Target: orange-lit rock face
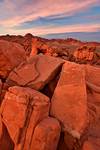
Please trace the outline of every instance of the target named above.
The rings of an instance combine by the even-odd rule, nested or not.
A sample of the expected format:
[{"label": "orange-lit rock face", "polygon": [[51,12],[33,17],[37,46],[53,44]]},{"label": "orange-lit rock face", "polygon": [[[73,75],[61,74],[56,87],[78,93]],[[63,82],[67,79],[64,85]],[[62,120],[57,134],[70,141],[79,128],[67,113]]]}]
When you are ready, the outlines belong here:
[{"label": "orange-lit rock face", "polygon": [[34,56],[34,55],[38,54],[38,48],[39,44],[38,40],[34,38],[33,40],[32,38],[32,49],[30,55],[30,56]]},{"label": "orange-lit rock face", "polygon": [[11,42],[17,43],[21,45],[23,48],[27,56],[29,56],[29,55],[31,51],[32,43],[32,39],[33,35],[28,33],[29,34],[24,35],[26,36],[17,35],[19,36],[15,35],[10,35],[0,36],[0,40],[5,40]]},{"label": "orange-lit rock face", "polygon": [[35,129],[32,141],[31,150],[41,150],[39,149],[44,150],[55,150],[57,149],[57,145],[59,140],[60,134],[60,126],[59,122],[56,119],[49,117],[45,119],[39,123]]},{"label": "orange-lit rock face", "polygon": [[87,97],[86,92],[85,77],[85,73],[81,66],[74,63],[72,63],[66,62],[63,66],[60,78],[59,80],[53,96],[51,100],[51,115],[57,118],[61,122],[63,130],[66,131],[72,135],[73,137],[80,138],[81,135],[85,128],[87,124]]},{"label": "orange-lit rock face", "polygon": [[[79,41],[71,39],[67,40],[58,40],[56,39],[50,40],[39,38],[28,34],[24,36],[4,36],[7,41],[0,41],[0,97],[1,101],[0,112],[0,150],[100,150],[100,72],[99,63],[100,59],[99,50],[99,46],[95,53],[95,49],[91,49],[96,43],[83,43]],[[78,63],[86,63],[95,64],[95,67],[90,65],[80,65],[69,61],[74,61]],[[83,47],[74,53],[74,50],[83,45],[88,45],[88,46]],[[30,55],[31,47],[31,43],[33,48]],[[25,50],[27,54],[27,61],[26,59]],[[32,43],[30,42],[32,39]],[[16,44],[18,43],[22,45]],[[91,46],[88,48],[90,44]],[[13,42],[6,42],[11,41]],[[54,58],[59,57],[61,58]]]},{"label": "orange-lit rock face", "polygon": [[2,120],[5,125],[7,128],[10,136],[15,144],[15,149],[16,149],[23,146],[23,144],[26,149],[30,149],[29,146],[32,139],[32,136],[34,129],[39,122],[43,119],[47,117],[48,117],[50,103],[49,102],[49,98],[42,94],[34,90],[28,88],[16,87],[11,87],[13,88],[9,88],[9,90],[6,94],[1,107]]},{"label": "orange-lit rock face", "polygon": [[82,60],[90,61],[93,60],[95,48],[91,48],[93,47],[89,48],[85,46],[81,47],[83,48],[80,48],[74,52],[74,56],[76,59],[77,61],[77,59]]},{"label": "orange-lit rock face", "polygon": [[26,60],[25,52],[22,46],[16,43],[14,43],[6,41],[0,40],[0,77],[5,78],[6,78],[8,74],[12,69],[18,65],[23,61]]},{"label": "orange-lit rock face", "polygon": [[88,65],[85,66],[86,74],[86,81],[88,81],[87,84],[87,100],[88,104],[89,120],[90,124],[88,132],[88,140],[84,143],[83,148],[83,150],[99,150],[100,148],[100,131],[99,133],[100,129],[100,68],[95,67]]},{"label": "orange-lit rock face", "polygon": [[49,56],[52,56],[53,52],[54,54],[53,50],[46,41],[43,41],[37,38],[33,38],[32,41],[32,50],[30,54],[30,56],[33,56],[39,53],[42,53]]},{"label": "orange-lit rock face", "polygon": [[16,85],[16,84],[18,85],[30,87],[34,89],[38,90],[42,89],[45,85],[53,79],[61,67],[64,62],[63,60],[48,56],[42,55],[39,55],[35,56],[31,58],[26,62],[23,63],[16,68],[10,73],[8,78],[7,81],[8,85],[12,86],[13,84]]}]

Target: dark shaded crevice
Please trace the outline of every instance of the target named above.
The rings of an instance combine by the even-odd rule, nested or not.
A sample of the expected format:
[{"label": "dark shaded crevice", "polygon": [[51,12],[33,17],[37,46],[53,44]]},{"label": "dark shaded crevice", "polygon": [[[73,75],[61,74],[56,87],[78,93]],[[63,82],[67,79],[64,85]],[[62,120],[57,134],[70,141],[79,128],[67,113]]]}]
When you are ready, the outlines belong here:
[{"label": "dark shaded crevice", "polygon": [[2,127],[3,125],[2,132],[3,130],[2,135],[0,141],[0,150],[14,150],[14,143],[11,138],[5,125],[4,124],[3,122],[2,125],[3,123]]},{"label": "dark shaded crevice", "polygon": [[59,78],[60,78],[60,74],[62,69],[62,66],[60,66],[55,75],[53,79],[50,81],[49,81],[48,85],[47,83],[41,91],[40,89],[40,92],[47,96],[51,99],[52,97],[58,82]]},{"label": "dark shaded crevice", "polygon": [[64,132],[61,132],[60,137],[58,144],[57,150],[68,150],[68,148],[67,148],[65,143],[64,140]]}]

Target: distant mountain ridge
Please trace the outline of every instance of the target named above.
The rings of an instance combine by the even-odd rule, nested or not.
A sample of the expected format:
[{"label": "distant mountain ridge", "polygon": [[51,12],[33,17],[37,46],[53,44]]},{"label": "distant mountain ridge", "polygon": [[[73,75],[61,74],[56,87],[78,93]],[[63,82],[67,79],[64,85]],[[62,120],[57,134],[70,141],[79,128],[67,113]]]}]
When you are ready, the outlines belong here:
[{"label": "distant mountain ridge", "polygon": [[69,38],[78,39],[82,41],[89,41],[100,42],[100,32],[71,32],[69,33],[61,33],[47,34],[42,36],[42,37],[51,39],[54,38],[64,38],[62,39]]}]

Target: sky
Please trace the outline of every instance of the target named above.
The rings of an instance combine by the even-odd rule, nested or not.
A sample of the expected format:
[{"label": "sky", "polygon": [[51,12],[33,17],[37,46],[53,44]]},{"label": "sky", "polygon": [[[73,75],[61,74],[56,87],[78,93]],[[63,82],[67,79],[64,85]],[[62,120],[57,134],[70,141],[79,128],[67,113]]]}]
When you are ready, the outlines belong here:
[{"label": "sky", "polygon": [[0,0],[0,35],[5,34],[10,34],[25,35],[26,33],[30,33],[34,35],[49,38],[58,38],[63,37],[61,38],[71,37],[78,38],[84,40],[91,40],[100,41],[100,0]]}]

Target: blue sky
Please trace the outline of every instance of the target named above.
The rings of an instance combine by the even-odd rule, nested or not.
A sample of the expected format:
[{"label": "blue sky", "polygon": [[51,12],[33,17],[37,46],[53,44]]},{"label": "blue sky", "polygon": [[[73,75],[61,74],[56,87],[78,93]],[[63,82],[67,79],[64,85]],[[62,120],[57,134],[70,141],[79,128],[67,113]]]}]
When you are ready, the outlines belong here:
[{"label": "blue sky", "polygon": [[[68,36],[79,38],[83,40],[90,40],[100,41],[100,36],[98,35],[100,32],[100,0],[48,0],[0,0],[0,34],[19,34],[23,35],[30,32],[31,33],[36,36],[49,37],[47,38],[53,37],[58,38],[63,37],[62,35],[68,34]],[[82,32],[83,34],[84,32],[83,37],[82,36]]]}]

